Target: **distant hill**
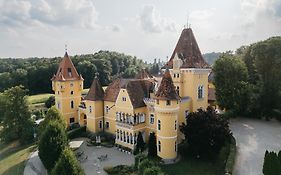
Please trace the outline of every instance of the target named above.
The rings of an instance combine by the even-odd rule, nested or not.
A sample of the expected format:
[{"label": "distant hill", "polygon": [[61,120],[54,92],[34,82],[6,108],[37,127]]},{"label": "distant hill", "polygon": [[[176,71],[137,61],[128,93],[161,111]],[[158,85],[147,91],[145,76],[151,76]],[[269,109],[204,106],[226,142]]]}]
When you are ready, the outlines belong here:
[{"label": "distant hill", "polygon": [[213,65],[213,64],[216,60],[220,56],[221,52],[212,52],[210,53],[206,53],[202,55],[205,60],[206,60],[209,65]]}]

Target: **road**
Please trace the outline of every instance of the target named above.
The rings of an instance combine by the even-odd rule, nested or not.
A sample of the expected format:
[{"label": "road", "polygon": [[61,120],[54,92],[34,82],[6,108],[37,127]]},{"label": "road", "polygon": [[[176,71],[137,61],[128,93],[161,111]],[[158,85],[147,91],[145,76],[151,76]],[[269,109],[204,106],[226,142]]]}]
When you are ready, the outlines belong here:
[{"label": "road", "polygon": [[262,120],[251,119],[241,118],[235,119],[230,119],[230,127],[232,131],[237,143],[237,151],[236,160],[233,173],[235,175],[263,175],[262,170],[264,155],[266,150],[278,152],[281,148],[281,123],[277,121],[269,121],[269,122]]}]

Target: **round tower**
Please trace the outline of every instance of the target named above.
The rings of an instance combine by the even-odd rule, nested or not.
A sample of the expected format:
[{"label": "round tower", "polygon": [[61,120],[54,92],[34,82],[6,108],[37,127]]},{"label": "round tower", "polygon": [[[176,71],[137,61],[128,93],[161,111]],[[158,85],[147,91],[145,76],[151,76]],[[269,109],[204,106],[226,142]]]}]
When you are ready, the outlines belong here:
[{"label": "round tower", "polygon": [[178,127],[178,123],[179,101],[180,99],[177,93],[170,74],[169,70],[167,69],[163,77],[160,85],[155,95],[155,112],[157,121],[156,137],[157,135],[157,155],[166,161],[172,160],[177,157],[177,147]]}]

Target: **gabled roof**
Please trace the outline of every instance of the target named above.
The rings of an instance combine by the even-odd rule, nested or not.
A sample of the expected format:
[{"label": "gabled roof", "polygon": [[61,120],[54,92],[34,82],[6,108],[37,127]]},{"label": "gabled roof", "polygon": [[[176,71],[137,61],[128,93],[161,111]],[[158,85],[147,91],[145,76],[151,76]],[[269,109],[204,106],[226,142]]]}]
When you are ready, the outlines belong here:
[{"label": "gabled roof", "polygon": [[83,79],[81,75],[79,75],[70,58],[66,52],[63,59],[62,60],[59,65],[57,72],[53,77],[52,80],[60,81],[71,80],[79,80]]},{"label": "gabled roof", "polygon": [[126,89],[131,101],[133,108],[135,108],[144,107],[145,105],[144,101],[143,103],[143,98],[148,97],[149,97],[149,93],[152,92],[154,85],[153,87],[153,82],[152,80],[144,79],[117,79],[111,83],[107,88],[105,91],[104,100],[105,101],[117,102],[116,101],[121,88]]},{"label": "gabled roof", "polygon": [[86,95],[84,99],[86,100],[95,101],[102,101],[104,96],[104,91],[97,76],[98,75],[96,75],[89,90],[87,95]]},{"label": "gabled roof", "polygon": [[176,46],[170,59],[163,68],[167,68],[172,69],[173,67],[173,60],[175,56],[176,52],[177,53],[179,58],[182,60],[182,64],[181,68],[209,68],[209,66],[205,60],[203,58],[201,52],[199,48],[196,40],[194,36],[193,32],[191,28],[184,28],[182,32]]},{"label": "gabled roof", "polygon": [[158,90],[155,95],[156,99],[163,100],[176,100],[180,99],[180,98],[177,93],[175,89],[175,87],[173,83],[172,78],[168,69],[166,69],[166,70],[163,77],[161,81],[161,83],[158,89]]},{"label": "gabled roof", "polygon": [[154,77],[145,69],[142,69],[136,76],[135,78],[138,79],[149,79]]}]

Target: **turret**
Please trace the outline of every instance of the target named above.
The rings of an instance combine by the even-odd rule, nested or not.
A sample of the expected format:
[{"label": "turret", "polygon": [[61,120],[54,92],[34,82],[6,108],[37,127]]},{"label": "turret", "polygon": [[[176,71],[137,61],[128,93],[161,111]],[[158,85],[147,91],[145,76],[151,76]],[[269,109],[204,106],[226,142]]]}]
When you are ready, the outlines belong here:
[{"label": "turret", "polygon": [[52,90],[54,91],[55,95],[55,104],[56,106],[62,114],[67,124],[78,123],[78,106],[80,105],[81,99],[81,93],[83,89],[83,79],[81,75],[79,75],[72,62],[66,51],[63,59],[62,60],[59,65],[59,67],[56,74],[52,77],[51,82],[52,80]]},{"label": "turret", "polygon": [[178,123],[179,101],[180,99],[175,89],[169,69],[168,68],[165,72],[158,90],[155,95],[155,111],[157,122],[157,127],[156,131],[157,139],[157,155],[166,161],[172,160],[177,157],[177,145],[178,127]]},{"label": "turret", "polygon": [[[85,99],[84,103],[85,103],[86,110],[84,113],[80,112],[80,120],[79,120],[81,124],[79,125],[87,125],[87,129],[92,132],[97,132],[101,130],[102,130],[103,120],[103,107],[104,103],[103,102],[104,94],[104,90],[103,90],[99,80],[98,78],[98,74],[96,73],[95,77],[89,90],[87,95],[86,95],[84,99]],[[86,123],[85,120],[85,115],[86,117]]]}]

